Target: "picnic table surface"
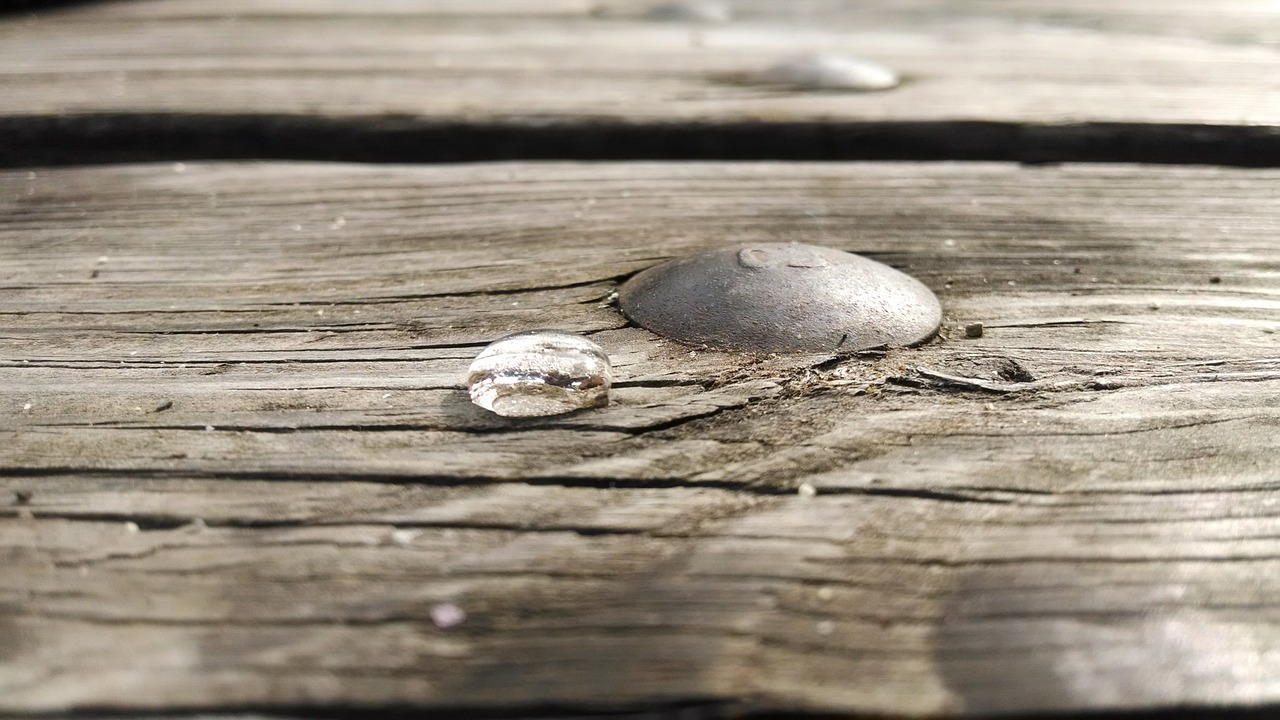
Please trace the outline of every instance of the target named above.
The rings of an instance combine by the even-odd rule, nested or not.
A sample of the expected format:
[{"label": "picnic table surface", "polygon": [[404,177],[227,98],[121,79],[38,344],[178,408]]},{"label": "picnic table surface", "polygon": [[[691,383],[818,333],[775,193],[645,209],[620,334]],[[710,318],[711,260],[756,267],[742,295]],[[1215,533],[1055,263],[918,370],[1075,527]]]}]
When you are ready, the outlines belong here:
[{"label": "picnic table surface", "polygon": [[[674,19],[640,1],[136,0],[22,5],[0,21],[0,717],[484,717],[977,717],[1035,713],[1262,717],[1280,708],[1280,4],[1268,1],[990,0],[731,2],[726,22]],[[918,347],[776,355],[684,345],[629,323],[614,301],[619,284],[650,265],[710,248],[791,240],[861,253],[909,273],[936,292],[945,313],[939,336]],[[586,333],[609,353],[616,377],[609,406],[542,419],[504,419],[470,404],[464,380],[471,358],[496,337],[538,327]],[[757,72],[776,60],[811,51],[852,53],[900,71],[903,85],[877,93],[825,92],[760,84]]]}]

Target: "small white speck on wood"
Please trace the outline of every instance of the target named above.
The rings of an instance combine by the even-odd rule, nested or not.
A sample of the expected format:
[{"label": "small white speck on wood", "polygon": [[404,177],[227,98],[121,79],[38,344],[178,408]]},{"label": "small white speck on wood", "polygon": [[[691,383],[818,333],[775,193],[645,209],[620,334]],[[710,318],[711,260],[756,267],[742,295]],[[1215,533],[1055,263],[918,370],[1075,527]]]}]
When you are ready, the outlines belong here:
[{"label": "small white speck on wood", "polygon": [[459,625],[465,621],[467,616],[464,610],[454,603],[440,603],[433,606],[430,611],[430,616],[434,625],[441,629],[447,629]]},{"label": "small white speck on wood", "polygon": [[415,529],[397,529],[391,533],[391,539],[394,544],[402,547],[411,545],[416,539],[422,535],[422,531]]}]

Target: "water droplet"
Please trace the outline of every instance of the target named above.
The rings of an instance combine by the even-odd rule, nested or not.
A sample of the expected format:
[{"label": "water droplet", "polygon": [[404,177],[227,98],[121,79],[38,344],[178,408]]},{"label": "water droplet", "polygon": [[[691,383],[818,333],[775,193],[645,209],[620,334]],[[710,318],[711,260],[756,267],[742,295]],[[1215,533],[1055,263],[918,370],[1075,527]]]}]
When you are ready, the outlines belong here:
[{"label": "water droplet", "polygon": [[644,13],[644,18],[652,21],[726,23],[731,19],[732,13],[727,3],[710,0],[684,0],[676,2],[670,2],[654,6]]},{"label": "water droplet", "polygon": [[900,84],[900,77],[888,68],[863,60],[839,54],[815,54],[786,59],[760,72],[757,79],[764,84],[783,85],[799,89],[825,90],[873,91],[893,88]]},{"label": "water droplet", "polygon": [[718,249],[671,261],[639,273],[621,288],[618,302],[626,316],[650,331],[681,342],[757,352],[852,352],[885,345],[900,346],[916,344],[932,337],[941,323],[941,307],[933,293],[914,278],[873,260],[830,248],[780,243]]},{"label": "water droplet", "polygon": [[553,330],[534,330],[506,336],[487,346],[471,364],[467,380],[468,390],[474,403],[499,415],[510,417],[530,417],[560,414],[580,409],[607,405],[612,378],[608,357],[600,346],[581,335]]}]

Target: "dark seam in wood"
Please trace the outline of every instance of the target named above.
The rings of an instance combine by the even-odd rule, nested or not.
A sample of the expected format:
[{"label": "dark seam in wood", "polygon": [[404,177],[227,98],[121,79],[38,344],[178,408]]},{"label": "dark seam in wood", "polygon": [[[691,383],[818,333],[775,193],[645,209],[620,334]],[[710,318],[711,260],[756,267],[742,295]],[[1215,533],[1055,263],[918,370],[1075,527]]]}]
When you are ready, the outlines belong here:
[{"label": "dark seam in wood", "polygon": [[1047,125],[991,121],[754,122],[629,124],[564,120],[548,123],[442,121],[388,116],[330,118],[269,114],[100,113],[96,114],[11,116],[0,118],[0,167],[42,166],[199,159],[276,159],[411,163],[451,163],[519,160],[791,160],[834,161],[865,160],[1010,161],[1034,164],[1069,162],[1115,162],[1280,167],[1280,129],[1268,126],[1246,126],[1104,122]]},{"label": "dark seam in wood", "polygon": [[[501,707],[480,710],[473,706],[451,708],[427,705],[363,705],[357,704],[277,705],[263,706],[239,704],[225,706],[173,707],[162,710],[141,710],[107,706],[84,706],[61,712],[11,714],[0,711],[0,718],[19,720],[180,720],[218,717],[228,720],[286,720],[297,718],[316,720],[785,720],[792,718],[807,720],[850,720],[850,715],[817,713],[755,714],[744,710],[744,701],[737,699],[691,698],[683,702],[643,704],[634,703],[602,710],[595,706],[574,706],[550,703],[527,707]],[[1272,716],[1260,714],[1228,715],[1203,715],[1189,720],[1269,720]],[[1169,720],[1152,716],[1150,720]],[[1094,720],[1086,717],[1075,720]],[[1148,720],[1140,716],[1135,720]]]},{"label": "dark seam in wood", "polygon": [[[901,720],[917,716],[873,715],[792,709],[783,712],[755,709],[744,699],[691,699],[685,702],[656,704],[629,704],[624,707],[571,706],[542,704],[530,707],[502,707],[480,710],[473,707],[452,708],[400,705],[338,705],[333,703],[311,706],[288,705],[254,706],[240,704],[224,707],[175,708],[158,711],[145,711],[108,707],[87,706],[64,712],[10,714],[0,713],[0,718],[52,720],[86,720],[90,718],[109,720],[167,720],[215,717],[227,720],[284,720],[288,718],[309,718],[313,720],[857,720],[862,719]],[[1280,714],[1280,705],[1263,705],[1246,708],[1171,706],[1160,710],[1121,712],[998,714],[1000,720],[1048,720],[1053,717],[1068,720],[1272,720]]]}]

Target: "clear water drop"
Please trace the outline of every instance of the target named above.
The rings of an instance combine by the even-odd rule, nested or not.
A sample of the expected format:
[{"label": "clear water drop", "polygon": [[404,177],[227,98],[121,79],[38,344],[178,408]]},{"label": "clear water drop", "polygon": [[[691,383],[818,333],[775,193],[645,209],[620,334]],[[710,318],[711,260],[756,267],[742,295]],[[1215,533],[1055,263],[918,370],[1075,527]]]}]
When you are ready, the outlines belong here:
[{"label": "clear water drop", "polygon": [[584,408],[598,407],[607,405],[612,378],[608,356],[599,345],[580,335],[556,330],[534,330],[506,336],[487,346],[470,365],[467,383],[472,402],[499,415],[510,417],[533,417],[561,414]]}]

